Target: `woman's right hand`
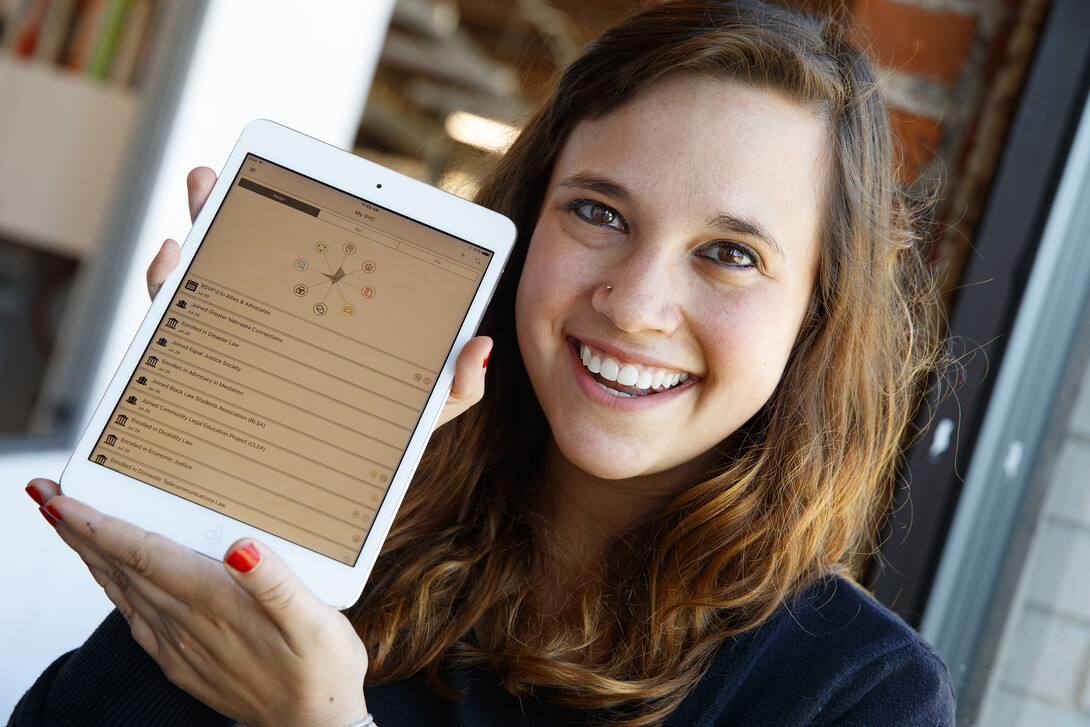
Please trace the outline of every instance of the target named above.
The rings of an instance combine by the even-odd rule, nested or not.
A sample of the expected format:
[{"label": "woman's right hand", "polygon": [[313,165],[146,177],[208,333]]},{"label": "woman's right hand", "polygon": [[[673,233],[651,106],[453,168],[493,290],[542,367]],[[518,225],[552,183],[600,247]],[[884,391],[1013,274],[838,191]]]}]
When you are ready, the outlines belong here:
[{"label": "woman's right hand", "polygon": [[[477,336],[465,344],[456,361],[455,375],[451,390],[436,425],[438,427],[454,419],[478,402],[484,394],[485,370],[493,343],[489,337]],[[174,239],[167,239],[149,265],[146,276],[149,295],[153,299],[169,274],[177,267],[180,257],[180,246]],[[217,179],[215,172],[207,167],[196,167],[187,176],[188,201],[191,220],[194,220],[204,205]]]}]

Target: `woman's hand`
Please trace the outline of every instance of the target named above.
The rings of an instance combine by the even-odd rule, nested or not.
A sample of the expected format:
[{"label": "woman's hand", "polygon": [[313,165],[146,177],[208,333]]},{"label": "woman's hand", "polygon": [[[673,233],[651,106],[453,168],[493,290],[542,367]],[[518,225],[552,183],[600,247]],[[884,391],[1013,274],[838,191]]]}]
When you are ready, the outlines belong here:
[{"label": "woman's hand", "polygon": [[[436,424],[436,428],[447,423],[466,411],[480,400],[484,392],[485,370],[493,343],[489,337],[480,336],[469,340],[460,353],[456,362],[455,375],[451,391]],[[154,298],[168,275],[177,267],[180,256],[180,248],[176,241],[168,238],[147,268],[147,286],[150,297]],[[206,201],[217,179],[215,172],[208,167],[199,167],[192,170],[187,177],[187,187],[190,216],[194,220]]]},{"label": "woman's hand", "polygon": [[135,640],[157,662],[171,681],[212,708],[251,727],[286,725],[342,726],[362,719],[367,712],[362,689],[368,659],[363,646],[346,617],[319,601],[268,548],[248,538],[232,545],[223,564],[202,556],[166,538],[105,515],[76,500],[61,495],[55,482],[38,478],[26,490],[40,505],[62,539],[84,560],[95,579],[128,621]]}]

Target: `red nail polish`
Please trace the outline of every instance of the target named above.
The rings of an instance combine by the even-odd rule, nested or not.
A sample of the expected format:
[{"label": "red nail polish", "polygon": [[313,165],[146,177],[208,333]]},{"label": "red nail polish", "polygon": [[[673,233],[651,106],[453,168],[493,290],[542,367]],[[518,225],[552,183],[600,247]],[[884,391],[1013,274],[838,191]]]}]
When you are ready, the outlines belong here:
[{"label": "red nail polish", "polygon": [[28,484],[25,489],[28,495],[41,507],[45,504],[41,494],[33,484]]},{"label": "red nail polish", "polygon": [[58,522],[64,522],[63,517],[55,507],[51,505],[46,505],[45,510]]},{"label": "red nail polish", "polygon": [[483,363],[482,368],[486,368],[491,355],[491,349],[486,356]]},{"label": "red nail polish", "polygon": [[234,569],[242,573],[246,573],[253,569],[260,561],[261,557],[253,543],[247,543],[231,552],[225,559],[226,563]]},{"label": "red nail polish", "polygon": [[48,523],[55,529],[57,526],[56,522],[53,518],[47,511],[44,507],[39,507],[39,510]]}]

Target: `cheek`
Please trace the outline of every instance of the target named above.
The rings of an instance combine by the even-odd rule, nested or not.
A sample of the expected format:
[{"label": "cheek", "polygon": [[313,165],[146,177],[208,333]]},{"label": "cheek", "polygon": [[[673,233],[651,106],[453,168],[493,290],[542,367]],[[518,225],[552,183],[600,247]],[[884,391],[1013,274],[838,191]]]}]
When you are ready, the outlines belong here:
[{"label": "cheek", "polygon": [[517,339],[528,370],[533,362],[527,359],[540,347],[539,335],[551,327],[549,322],[555,317],[555,310],[562,295],[563,276],[558,274],[555,256],[550,249],[547,238],[541,234],[540,225],[532,237],[517,289],[515,308],[515,318]]},{"label": "cheek", "polygon": [[579,250],[563,243],[563,230],[553,229],[546,221],[538,224],[531,239],[516,295],[516,325],[521,339],[524,334],[534,323],[546,320],[562,311],[578,293],[587,269],[587,261],[579,256]]},{"label": "cheek", "polygon": [[539,311],[542,304],[542,292],[547,286],[541,278],[543,273],[541,262],[540,247],[537,243],[536,232],[534,237],[531,241],[524,266],[520,276],[516,294],[515,311],[516,329],[521,343],[525,333],[529,330],[533,313]]},{"label": "cheek", "polygon": [[704,327],[703,346],[710,370],[718,381],[736,386],[745,380],[754,396],[769,396],[781,377],[793,347],[805,309],[800,311],[794,300],[788,301],[772,296],[740,296],[736,300],[704,315]]}]

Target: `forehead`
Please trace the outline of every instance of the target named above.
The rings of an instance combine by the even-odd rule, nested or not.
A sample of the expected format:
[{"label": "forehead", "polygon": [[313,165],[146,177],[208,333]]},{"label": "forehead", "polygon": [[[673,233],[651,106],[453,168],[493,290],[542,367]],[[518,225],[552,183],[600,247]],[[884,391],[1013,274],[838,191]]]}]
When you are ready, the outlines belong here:
[{"label": "forehead", "polygon": [[605,175],[638,198],[656,202],[661,211],[701,217],[743,213],[777,229],[779,235],[810,237],[816,233],[826,186],[825,156],[828,145],[827,123],[817,111],[780,93],[735,82],[694,75],[676,74],[660,80],[629,103],[602,117],[581,121],[568,138],[554,166],[553,183],[574,174]]}]

